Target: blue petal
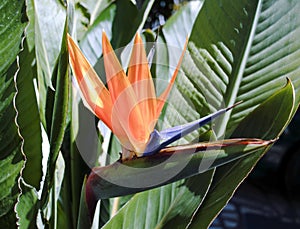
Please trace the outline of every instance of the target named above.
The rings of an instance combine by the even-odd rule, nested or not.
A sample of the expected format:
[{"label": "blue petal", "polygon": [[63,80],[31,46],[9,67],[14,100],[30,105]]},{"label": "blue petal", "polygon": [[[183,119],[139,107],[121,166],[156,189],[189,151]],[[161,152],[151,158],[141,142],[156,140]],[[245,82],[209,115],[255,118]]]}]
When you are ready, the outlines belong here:
[{"label": "blue petal", "polygon": [[214,113],[197,120],[186,124],[173,127],[164,130],[160,132],[159,133],[156,129],[151,133],[149,141],[143,154],[143,156],[147,156],[152,155],[158,152],[170,144],[190,133],[193,131],[198,129],[211,121],[232,108],[239,104],[240,103],[237,103],[232,106],[222,109]]}]

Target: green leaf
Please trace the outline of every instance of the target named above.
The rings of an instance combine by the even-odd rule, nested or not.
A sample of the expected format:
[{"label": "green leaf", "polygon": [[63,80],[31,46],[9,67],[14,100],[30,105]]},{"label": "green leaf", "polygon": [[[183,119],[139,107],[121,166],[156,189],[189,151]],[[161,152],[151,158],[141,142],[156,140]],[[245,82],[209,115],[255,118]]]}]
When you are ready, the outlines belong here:
[{"label": "green leaf", "polygon": [[99,15],[112,4],[113,0],[101,0],[96,2],[92,0],[77,0],[76,3],[75,7],[77,19],[76,22],[76,29],[77,37],[80,41],[82,38],[86,33],[90,26],[94,24]]},{"label": "green leaf", "polygon": [[36,222],[38,210],[38,198],[37,194],[34,189],[28,186],[27,186],[21,181],[22,194],[19,198],[18,204],[16,205],[16,209],[19,220],[18,221],[19,228],[23,229],[36,228]]},{"label": "green leaf", "polygon": [[156,228],[185,228],[190,222],[195,212],[204,199],[209,188],[210,187],[215,170],[214,169],[206,172],[200,175],[195,176],[186,180],[180,188],[181,189],[174,199],[169,205],[163,206],[167,211],[163,216],[163,217],[157,224]]},{"label": "green leaf", "polygon": [[22,150],[26,157],[26,164],[22,174],[25,181],[28,184],[35,187],[38,190],[40,187],[40,183],[42,179],[42,140],[41,133],[39,112],[37,104],[36,96],[34,88],[33,81],[35,74],[35,70],[32,64],[34,61],[34,56],[32,52],[29,52],[28,47],[26,42],[24,42],[24,48],[20,54],[19,59],[20,57],[20,70],[15,80],[15,85],[17,89],[17,93],[15,99],[15,108],[18,113],[16,121],[18,125],[19,132],[22,138],[23,144]]},{"label": "green leaf", "polygon": [[63,6],[59,4],[55,1],[47,0],[36,1],[32,0],[26,0],[28,19],[29,17],[29,28],[27,29],[29,38],[28,40],[29,44],[29,48],[35,47],[36,54],[37,70],[39,95],[39,104],[42,123],[45,124],[45,110],[47,86],[53,88],[51,81],[51,79],[57,59],[60,53],[61,47],[60,47],[64,26],[66,15],[66,11]]},{"label": "green leaf", "polygon": [[69,96],[69,85],[68,62],[68,56],[66,34],[66,29],[62,40],[61,51],[56,66],[54,73],[53,78],[54,85],[56,89],[55,92],[48,90],[47,115],[47,131],[50,138],[50,151],[48,160],[46,176],[42,196],[42,203],[45,204],[46,198],[49,193],[49,189],[53,183],[53,179],[56,162],[63,140],[67,123],[68,112]]},{"label": "green leaf", "polygon": [[[189,179],[184,185],[183,181],[173,183],[160,188],[154,189],[143,193],[137,194],[119,211],[117,215],[110,220],[103,228],[139,228],[182,228],[182,225],[187,224],[193,212],[203,197],[206,187],[198,185],[194,181],[201,182],[197,177]],[[213,172],[208,172],[206,175],[205,183],[209,183]],[[172,224],[171,219],[175,219],[177,224]],[[147,215],[147,217],[143,216]]]},{"label": "green leaf", "polygon": [[201,173],[239,158],[258,151],[269,146],[273,141],[264,141],[256,139],[231,139],[218,142],[199,143],[199,144],[174,147],[165,148],[158,153],[152,156],[136,158],[137,159],[118,162],[104,167],[95,167],[89,176],[87,182],[87,199],[91,211],[94,206],[95,200],[130,194],[146,190],[166,184]]},{"label": "green leaf", "polygon": [[244,104],[233,112],[229,121],[226,134],[228,135],[233,131],[236,124],[243,117],[277,90],[281,88],[284,83],[286,78],[290,78],[294,86],[296,94],[296,104],[300,102],[300,80],[299,76],[300,72],[299,67],[300,56],[299,52],[300,44],[297,38],[300,34],[299,25],[300,27],[300,15],[296,13],[300,8],[300,2],[296,1],[287,2],[283,0],[274,0],[270,2],[266,1],[262,1],[258,4],[255,19],[257,20],[252,26],[253,33],[251,39],[251,45],[249,48],[249,55],[243,70],[243,75],[237,95],[236,101],[243,100]]},{"label": "green leaf", "polygon": [[79,229],[83,229],[89,227],[90,229],[91,225],[91,222],[89,213],[88,208],[86,204],[86,194],[85,190],[86,184],[86,178],[85,178],[82,185],[80,201],[79,214],[78,218],[77,227]]},{"label": "green leaf", "polygon": [[[203,4],[203,1],[192,1],[181,7],[178,12],[169,18],[165,25],[163,26],[162,31],[167,44],[170,46],[174,46],[183,49],[186,40],[189,36],[197,16]],[[171,51],[173,50],[169,50],[167,51]],[[171,55],[171,53],[168,54]]]},{"label": "green leaf", "polygon": [[0,5],[0,11],[2,16],[0,20],[1,29],[0,32],[1,43],[0,44],[1,55],[0,62],[0,74],[2,77],[4,73],[7,72],[10,66],[16,58],[16,57],[20,50],[21,36],[25,26],[25,24],[21,21],[23,16],[24,16],[22,11],[23,1],[2,1]]},{"label": "green leaf", "polygon": [[80,102],[78,96],[77,98],[74,91],[72,102],[73,102],[71,119],[70,140],[70,152],[65,152],[71,156],[72,160],[68,160],[67,156],[66,166],[70,171],[66,173],[66,180],[69,179],[69,185],[71,186],[68,194],[67,195],[71,202],[72,199],[72,208],[74,223],[74,225],[78,224],[78,221],[84,221],[86,220],[78,218],[80,215],[79,209],[82,204],[82,195],[83,181],[85,176],[90,172],[90,168],[96,165],[98,156],[101,151],[101,139],[98,137],[95,125],[95,118],[93,114]]},{"label": "green leaf", "polygon": [[[220,126],[216,128],[217,136],[230,136],[237,124],[252,110],[282,86],[287,76],[293,81],[297,95],[299,95],[299,70],[298,65],[300,57],[298,50],[300,46],[297,38],[300,34],[299,28],[300,22],[300,16],[290,17],[295,12],[300,9],[299,1],[286,2],[281,0],[265,1],[253,1],[247,0],[226,2],[213,0],[205,2],[197,18],[190,38],[188,47],[189,53],[186,54],[182,67],[185,77],[178,77],[178,89],[185,95],[188,87],[193,95],[192,103],[197,108],[206,100],[208,108],[213,111],[219,107],[231,105],[238,101],[243,100],[243,104],[220,120]],[[204,113],[199,109],[199,114]]]},{"label": "green leaf", "polygon": [[102,44],[101,35],[103,30],[104,30],[109,38],[112,36],[112,28],[113,20],[115,16],[115,12],[116,8],[115,4],[112,4],[104,10],[97,18],[93,24],[91,25],[83,38],[80,42],[80,46],[87,59],[88,59],[90,63],[94,66],[102,54]]},{"label": "green leaf", "polygon": [[[213,183],[203,203],[193,219],[190,228],[207,228],[218,213],[227,203],[232,196],[238,186],[251,171],[257,162],[269,148],[265,149],[262,149],[257,152],[237,161],[228,164],[221,167],[217,168]],[[292,117],[291,116],[294,106],[295,96],[293,87],[290,81],[288,81],[287,85],[282,89],[277,92],[268,99],[247,116],[238,126],[234,132],[233,137],[238,136],[268,138],[277,138],[286,126]]]},{"label": "green leaf", "polygon": [[0,4],[0,51],[1,55],[0,62],[0,167],[1,171],[0,180],[0,226],[9,228],[8,227],[15,224],[16,220],[16,216],[13,208],[19,193],[18,180],[23,163],[23,156],[21,152],[21,139],[18,134],[17,127],[15,123],[16,112],[13,106],[13,101],[16,91],[13,79],[19,69],[17,65],[17,56],[20,50],[20,46],[25,25],[22,21],[24,14],[22,10],[23,6],[23,1],[14,0],[16,1],[2,1]]},{"label": "green leaf", "polygon": [[278,137],[282,133],[289,122],[292,118],[292,112],[295,106],[298,107],[299,103],[295,103],[295,94],[293,85],[291,81],[287,78],[287,83],[285,87],[275,93],[247,116],[240,122],[238,126],[233,133],[232,137],[242,136],[240,137],[253,137],[265,139],[273,139]]},{"label": "green leaf", "polygon": [[64,35],[62,42],[62,47],[58,63],[57,64],[58,68],[57,69],[57,73],[56,77],[57,77],[55,85],[56,89],[54,97],[52,115],[51,119],[50,140],[50,155],[51,159],[50,160],[52,165],[55,165],[56,160],[61,146],[65,131],[67,123],[68,102],[69,98],[69,86],[68,63],[68,54],[66,42],[66,36]]},{"label": "green leaf", "polygon": [[127,0],[123,1],[116,1],[116,14],[115,18],[113,22],[112,33],[112,42],[111,40],[112,45],[115,49],[123,47],[129,43],[134,36],[137,31],[140,32],[147,18],[153,4],[155,0],[148,0],[144,1],[140,9],[138,9],[136,4],[135,6],[132,1]]}]

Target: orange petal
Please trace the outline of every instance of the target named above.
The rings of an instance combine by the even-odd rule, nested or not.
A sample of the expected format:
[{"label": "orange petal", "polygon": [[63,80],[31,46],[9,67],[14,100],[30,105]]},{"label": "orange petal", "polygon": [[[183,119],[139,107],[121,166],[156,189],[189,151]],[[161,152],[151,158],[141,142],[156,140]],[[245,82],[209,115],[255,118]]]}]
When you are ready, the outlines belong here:
[{"label": "orange petal", "polygon": [[128,140],[134,147],[134,149],[128,149],[131,150],[139,150],[141,144],[145,144],[148,139],[150,134],[146,129],[143,120],[141,112],[137,104],[137,99],[133,89],[126,75],[115,54],[107,37],[103,31],[102,42],[103,56],[107,82],[112,101],[114,105],[113,107],[112,116],[113,131],[124,146]]},{"label": "orange petal", "polygon": [[131,84],[137,98],[138,104],[143,115],[143,119],[146,126],[147,124],[151,133],[154,127],[153,124],[155,120],[156,116],[156,95],[154,86],[152,78],[148,64],[148,62],[143,42],[139,34],[137,34],[135,38],[134,44],[130,60],[128,71],[128,78]]},{"label": "orange petal", "polygon": [[111,116],[112,104],[109,92],[101,81],[96,73],[90,64],[72,38],[68,34],[68,47],[70,59],[70,63],[84,98],[96,116],[100,119],[111,129],[112,126],[111,121]]},{"label": "orange petal", "polygon": [[188,41],[188,39],[186,39],[186,42],[183,51],[181,55],[178,63],[171,79],[167,87],[164,92],[160,95],[157,101],[157,111],[156,109],[157,114],[157,118],[158,118],[162,110],[166,100],[175,81],[183,59],[186,49]]}]

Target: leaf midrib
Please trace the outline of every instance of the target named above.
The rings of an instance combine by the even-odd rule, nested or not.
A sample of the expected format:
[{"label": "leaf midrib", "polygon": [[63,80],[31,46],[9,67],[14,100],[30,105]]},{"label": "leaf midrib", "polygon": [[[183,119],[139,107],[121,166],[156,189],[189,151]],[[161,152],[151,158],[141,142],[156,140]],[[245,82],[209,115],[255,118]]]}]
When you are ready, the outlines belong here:
[{"label": "leaf midrib", "polygon": [[[243,52],[240,59],[239,60],[236,65],[237,67],[233,73],[231,79],[233,80],[229,80],[228,86],[226,92],[224,96],[224,103],[225,107],[233,105],[236,101],[239,90],[243,77],[243,75],[246,65],[250,51],[251,47],[255,34],[258,22],[260,15],[262,5],[262,1],[260,0],[259,0],[256,9],[250,31],[249,30],[249,35],[248,35],[244,37],[248,37],[248,40],[244,42]],[[221,117],[220,118],[220,125],[218,129],[216,130],[216,134],[218,138],[225,135],[225,134],[227,127],[232,111],[233,110],[231,110],[227,112]]]}]

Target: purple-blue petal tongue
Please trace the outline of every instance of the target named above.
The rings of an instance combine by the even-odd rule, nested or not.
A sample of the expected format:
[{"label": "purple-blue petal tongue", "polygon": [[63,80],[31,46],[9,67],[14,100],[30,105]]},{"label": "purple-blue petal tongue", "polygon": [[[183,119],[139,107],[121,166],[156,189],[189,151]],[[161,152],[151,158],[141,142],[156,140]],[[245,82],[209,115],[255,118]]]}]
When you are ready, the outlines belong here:
[{"label": "purple-blue petal tongue", "polygon": [[152,155],[158,152],[165,147],[195,130],[196,130],[208,123],[222,114],[236,106],[242,102],[239,102],[231,106],[220,110],[214,113],[197,120],[186,124],[173,127],[164,130],[160,132],[159,133],[156,129],[151,133],[149,141],[143,154],[143,156],[147,156]]}]

